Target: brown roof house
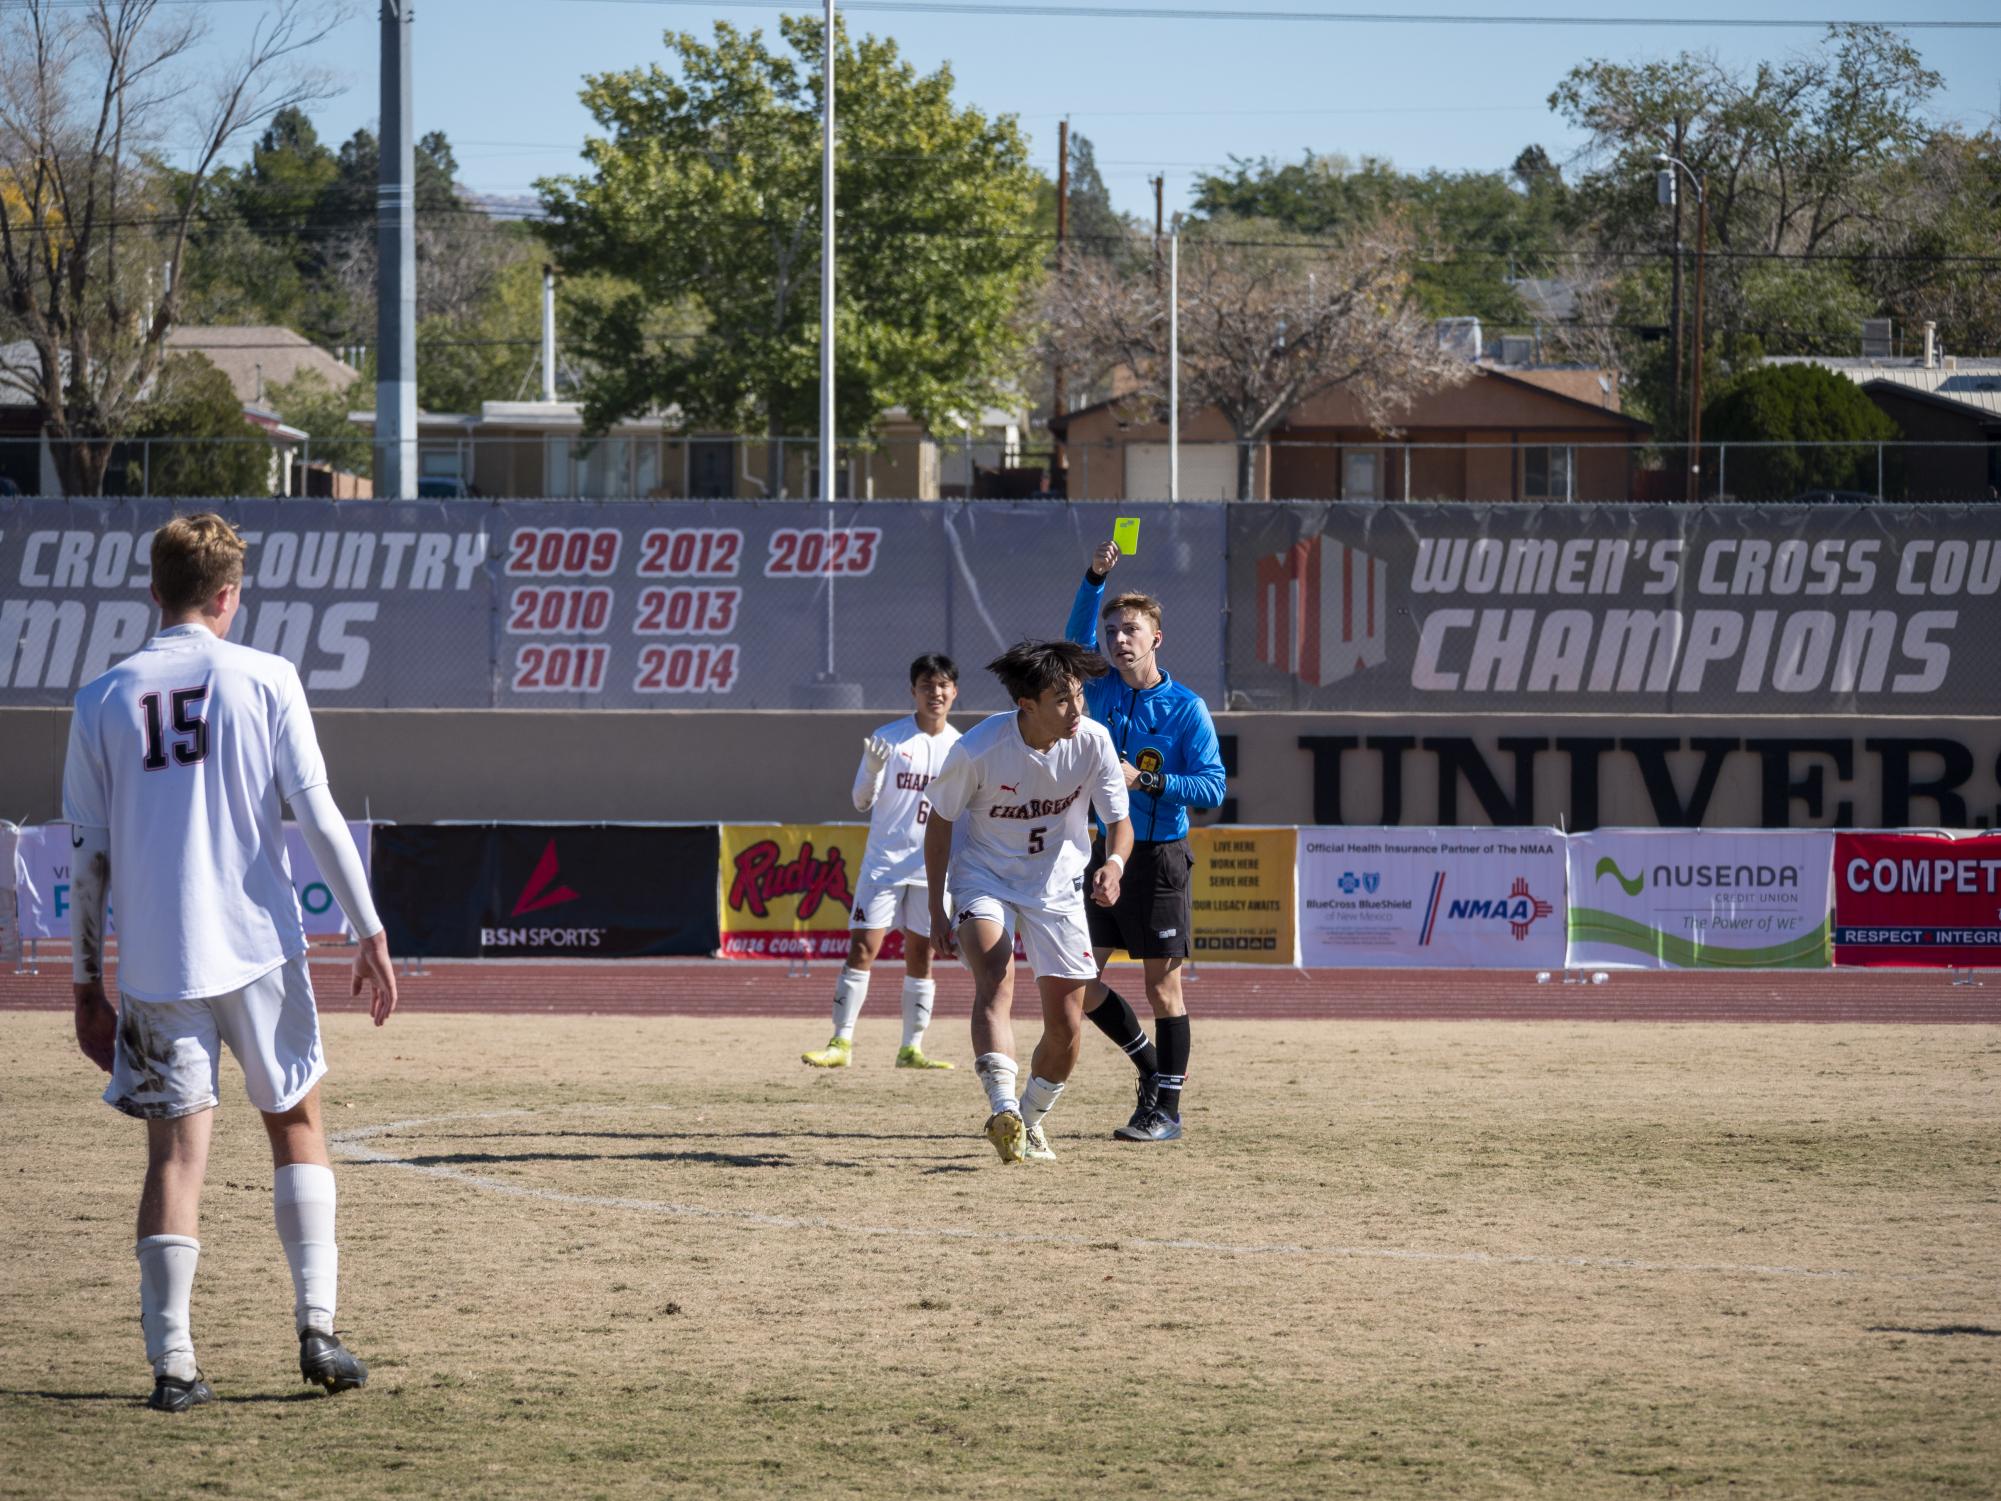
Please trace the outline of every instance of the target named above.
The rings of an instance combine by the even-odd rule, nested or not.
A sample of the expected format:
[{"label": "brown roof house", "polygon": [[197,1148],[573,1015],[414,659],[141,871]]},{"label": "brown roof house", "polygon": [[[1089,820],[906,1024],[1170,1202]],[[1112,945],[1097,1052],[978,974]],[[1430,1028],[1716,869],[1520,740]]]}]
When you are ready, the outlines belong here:
[{"label": "brown roof house", "polygon": [[296,332],[278,325],[178,326],[166,335],[170,353],[199,353],[224,373],[243,407],[245,419],[265,433],[273,445],[272,493],[328,496],[339,499],[368,497],[372,492],[369,480],[318,462],[308,463],[307,434],[284,423],[269,403],[269,388],[287,384],[306,371],[316,374],[335,392],[343,392],[361,378],[357,370]]},{"label": "brown roof house", "polygon": [[[1513,364],[1478,356],[1470,380],[1420,396],[1383,431],[1367,421],[1354,401],[1337,387],[1294,407],[1254,454],[1252,500],[1545,500],[1612,501],[1639,498],[1640,452],[1652,434],[1649,424],[1620,412],[1616,373],[1578,366]],[[1049,424],[1067,445],[1069,494],[1074,499],[1115,500],[1165,499],[1168,491],[1168,435],[1165,421],[1126,421],[1127,405],[1115,399],[1073,411]],[[1231,427],[1214,408],[1182,412],[1179,499],[1236,499],[1238,465]]]}]

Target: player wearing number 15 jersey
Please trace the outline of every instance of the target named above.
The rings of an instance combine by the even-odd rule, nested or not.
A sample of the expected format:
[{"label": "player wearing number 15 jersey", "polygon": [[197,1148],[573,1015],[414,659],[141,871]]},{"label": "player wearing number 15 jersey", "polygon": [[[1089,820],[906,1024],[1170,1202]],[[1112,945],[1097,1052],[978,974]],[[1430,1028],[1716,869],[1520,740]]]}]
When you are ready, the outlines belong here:
[{"label": "player wearing number 15 jersey", "polygon": [[903,1035],[895,1066],[914,1069],[950,1069],[952,1064],[926,1057],[921,1046],[935,1000],[923,858],[924,832],[930,809],[927,792],[960,735],[946,718],[957,696],[958,669],[949,657],[934,653],[918,657],[909,668],[914,713],[882,727],[866,738],[852,793],[855,810],[871,814],[870,831],[860,870],[848,955],[837,983],[833,1004],[833,1036],[825,1048],[801,1054],[805,1064],[821,1068],[847,1067],[852,1060],[852,1040],[869,985],[871,968],[891,927],[904,934]]},{"label": "player wearing number 15 jersey", "polygon": [[[1113,904],[1131,844],[1127,791],[1115,747],[1105,727],[1084,717],[1082,683],[1109,670],[1103,658],[1071,642],[1023,642],[990,663],[1016,707],[989,718],[960,739],[931,787],[925,849],[934,947],[948,954],[962,950],[976,982],[973,1022],[974,1063],[992,1108],[985,1132],[1004,1162],[1052,1158],[1041,1123],[1061,1092],[1079,1054],[1085,985],[1097,974],[1084,908],[1091,804],[1105,821],[1107,857],[1092,882],[1092,901]],[[1017,1095],[1013,1041],[1010,919],[1018,926],[1041,996],[1045,1025],[1026,1088]]]},{"label": "player wearing number 15 jersey", "polygon": [[[146,1124],[149,1161],[136,1224],[142,1323],[155,1383],[149,1406],[178,1412],[213,1398],[195,1363],[189,1300],[199,1251],[196,1228],[224,1045],[237,1059],[272,1146],[275,1225],[293,1275],[301,1376],[331,1392],[364,1385],[367,1371],[335,1335],[335,1184],[320,1116],[319,1081],[326,1071],[299,907],[286,862],[281,810],[288,802],[326,883],[359,937],[351,988],[372,987],[374,1021],[381,1026],[396,1005],[396,984],[386,942],[353,841],[333,799],[299,676],[288,660],[227,641],[240,605],[245,543],[219,515],[174,518],[153,535],[150,572],[162,630],[142,648],[77,693],[63,783],[73,860],[75,1030],[83,1053],[112,1077],[105,1101]],[[119,924],[118,1009],[106,995],[102,952],[108,896]]]}]

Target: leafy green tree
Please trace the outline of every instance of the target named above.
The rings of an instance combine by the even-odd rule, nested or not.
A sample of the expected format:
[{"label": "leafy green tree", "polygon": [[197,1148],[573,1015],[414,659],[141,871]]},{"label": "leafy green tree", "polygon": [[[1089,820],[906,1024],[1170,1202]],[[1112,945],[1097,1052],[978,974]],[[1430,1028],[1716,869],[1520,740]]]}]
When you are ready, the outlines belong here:
[{"label": "leafy green tree", "polygon": [[1777,444],[1731,450],[1726,478],[1730,493],[1744,499],[1784,499],[1809,490],[1875,491],[1877,458],[1875,444],[1898,439],[1898,426],[1851,380],[1819,365],[1795,364],[1758,367],[1733,382],[1704,411],[1704,442]]},{"label": "leafy green tree", "polygon": [[[590,370],[583,389],[587,420],[598,429],[624,416],[676,404],[694,423],[742,429],[760,421],[771,438],[817,430],[820,207],[820,21],[794,17],[781,21],[783,49],[718,22],[712,44],[680,32],[665,36],[671,62],[589,77],[582,98],[604,134],[586,142],[590,174],[546,179],[538,185],[551,220],[546,234],[565,271],[614,278],[623,288],[577,310],[578,347]],[[1015,121],[954,106],[949,68],[921,76],[887,39],[849,40],[837,21],[837,422],[841,435],[865,435],[892,405],[936,426],[1002,396],[1025,343],[1016,313],[1046,248],[1020,233],[1033,211],[1036,179]]]},{"label": "leafy green tree", "polygon": [[266,387],[266,402],[289,425],[307,433],[311,441],[305,456],[312,461],[362,475],[371,472],[371,439],[349,420],[349,412],[372,399],[372,393],[359,382],[345,390],[337,389],[316,370],[303,370],[291,381]]},{"label": "leafy green tree", "polygon": [[131,433],[134,439],[155,441],[128,445],[125,489],[135,493],[143,486],[152,495],[188,497],[256,496],[270,494],[272,451],[264,434],[248,420],[227,376],[200,353],[182,352],[169,355],[163,364],[156,391],[140,407]]}]

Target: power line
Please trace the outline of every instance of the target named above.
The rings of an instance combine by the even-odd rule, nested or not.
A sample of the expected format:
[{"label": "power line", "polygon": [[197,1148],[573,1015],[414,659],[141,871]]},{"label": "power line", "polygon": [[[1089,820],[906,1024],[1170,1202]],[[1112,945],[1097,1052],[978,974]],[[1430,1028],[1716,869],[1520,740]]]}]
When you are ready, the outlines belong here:
[{"label": "power line", "polygon": [[[1648,16],[1592,16],[1248,10],[1197,7],[1034,4],[1011,0],[977,0],[973,3],[954,3],[950,0],[842,0],[846,11],[892,14],[1025,16],[1052,19],[1129,19],[1299,23],[1522,27],[1823,30],[1833,26],[1861,26],[1900,30],[2001,30],[2001,21],[1820,18]],[[548,0],[558,4],[615,4],[647,7],[736,8],[798,11],[798,0]]]}]

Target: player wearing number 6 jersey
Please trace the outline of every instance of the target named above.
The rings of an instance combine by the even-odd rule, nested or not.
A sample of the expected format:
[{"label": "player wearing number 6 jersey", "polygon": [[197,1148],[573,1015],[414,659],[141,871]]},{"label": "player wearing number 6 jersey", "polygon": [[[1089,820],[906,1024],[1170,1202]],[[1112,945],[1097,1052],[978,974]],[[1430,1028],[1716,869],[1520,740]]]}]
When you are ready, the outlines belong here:
[{"label": "player wearing number 6 jersey", "polygon": [[852,1060],[852,1036],[869,987],[871,968],[891,927],[903,929],[906,973],[903,985],[903,1035],[895,1066],[913,1069],[950,1069],[955,1065],[926,1057],[921,1046],[935,998],[923,859],[924,833],[930,810],[926,792],[960,735],[946,720],[957,694],[958,669],[949,657],[934,653],[918,657],[909,668],[914,714],[885,725],[866,738],[852,793],[855,810],[871,814],[870,832],[860,871],[847,960],[837,981],[833,1005],[833,1036],[825,1048],[801,1054],[806,1065],[822,1068],[845,1068]]},{"label": "player wearing number 6 jersey", "polygon": [[[326,883],[359,937],[351,988],[372,987],[372,1017],[381,1026],[397,1003],[394,970],[355,846],[332,798],[299,675],[287,660],[226,641],[239,606],[245,544],[222,518],[212,514],[173,519],[153,534],[151,588],[162,609],[161,633],[77,694],[64,777],[64,813],[72,826],[75,1026],[81,1051],[112,1077],[104,1100],[146,1124],[149,1161],[136,1224],[143,1332],[155,1379],[150,1407],[176,1412],[213,1399],[197,1368],[189,1319],[199,1209],[224,1044],[239,1062],[251,1101],[262,1112],[273,1155],[275,1225],[293,1275],[301,1376],[331,1392],[364,1385],[368,1372],[335,1335],[335,1186],[320,1115],[318,1082],[326,1072],[299,908],[286,861],[281,807],[288,802]],[[118,1009],[106,997],[102,949],[108,896],[119,924]]]},{"label": "player wearing number 6 jersey", "polygon": [[[989,718],[959,740],[929,790],[932,812],[924,839],[934,948],[948,955],[962,950],[976,982],[972,1030],[977,1072],[991,1104],[986,1133],[1003,1162],[1053,1158],[1041,1124],[1064,1087],[1079,1054],[1085,986],[1098,972],[1084,915],[1090,808],[1094,802],[1106,825],[1107,857],[1091,882],[1091,899],[1105,906],[1117,901],[1121,871],[1132,846],[1126,788],[1112,740],[1103,726],[1083,717],[1082,684],[1109,670],[1103,658],[1070,642],[1021,643],[989,664],[1016,706]],[[1040,993],[1045,1021],[1027,1086],[1017,1095],[1012,1024],[1012,949],[1008,919],[1018,926]],[[964,825],[955,849],[955,822]]]}]

